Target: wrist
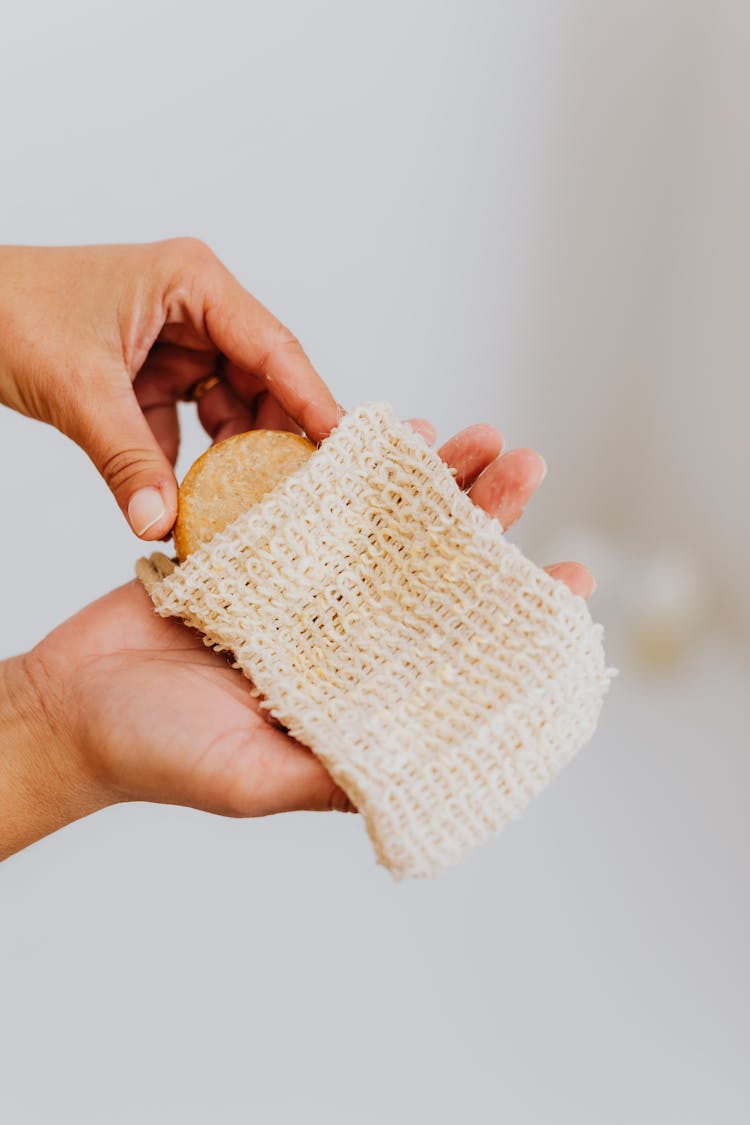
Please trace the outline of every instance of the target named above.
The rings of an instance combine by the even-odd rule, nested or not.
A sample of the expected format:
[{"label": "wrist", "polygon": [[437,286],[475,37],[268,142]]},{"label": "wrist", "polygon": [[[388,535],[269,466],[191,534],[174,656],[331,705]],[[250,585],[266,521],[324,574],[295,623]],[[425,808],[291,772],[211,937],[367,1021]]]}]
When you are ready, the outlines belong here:
[{"label": "wrist", "polygon": [[48,693],[33,653],[0,662],[0,860],[69,823],[112,803],[96,780],[88,774],[73,742],[64,712],[52,693]]}]

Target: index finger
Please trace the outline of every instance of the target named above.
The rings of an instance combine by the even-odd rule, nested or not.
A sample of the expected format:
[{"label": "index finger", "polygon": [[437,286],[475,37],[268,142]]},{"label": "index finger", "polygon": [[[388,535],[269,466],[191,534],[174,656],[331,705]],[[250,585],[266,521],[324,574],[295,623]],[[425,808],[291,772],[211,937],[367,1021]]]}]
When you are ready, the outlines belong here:
[{"label": "index finger", "polygon": [[231,274],[222,268],[214,292],[206,297],[204,315],[206,329],[213,343],[229,361],[228,374],[235,391],[243,398],[242,378],[244,373],[251,385],[258,379],[284,410],[305,432],[312,441],[319,442],[337,425],[342,413],[328,387],[317,373],[298,340],[264,305],[243,288]]}]

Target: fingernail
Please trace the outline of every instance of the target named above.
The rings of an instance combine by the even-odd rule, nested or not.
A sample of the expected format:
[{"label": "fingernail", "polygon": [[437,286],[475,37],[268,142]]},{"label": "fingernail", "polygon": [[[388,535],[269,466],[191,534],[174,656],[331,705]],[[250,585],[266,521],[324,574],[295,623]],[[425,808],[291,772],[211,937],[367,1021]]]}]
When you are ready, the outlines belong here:
[{"label": "fingernail", "polygon": [[162,519],[166,513],[166,506],[158,489],[151,487],[145,487],[135,492],[128,505],[128,520],[136,535],[141,536]]},{"label": "fingernail", "polygon": [[547,464],[544,458],[538,455],[542,465],[542,472],[539,481],[539,485],[543,482],[546,477],[548,469]]},{"label": "fingernail", "polygon": [[337,425],[346,414],[346,410],[341,404],[337,403]]}]

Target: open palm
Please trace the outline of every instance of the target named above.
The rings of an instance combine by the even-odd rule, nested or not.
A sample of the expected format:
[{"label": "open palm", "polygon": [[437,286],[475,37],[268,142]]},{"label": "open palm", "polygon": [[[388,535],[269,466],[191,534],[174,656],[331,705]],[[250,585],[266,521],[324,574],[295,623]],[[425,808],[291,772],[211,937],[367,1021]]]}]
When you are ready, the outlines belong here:
[{"label": "open palm", "polygon": [[141,584],[134,580],[91,604],[52,633],[40,646],[39,653],[47,682],[62,685],[71,736],[87,764],[113,800],[132,799],[184,804],[227,815],[255,815],[306,807],[346,807],[346,800],[310,751],[296,743],[268,721],[250,694],[248,682],[221,656],[205,646],[199,636],[175,619],[159,619]]},{"label": "open palm", "polygon": [[[59,713],[65,715],[66,733],[110,802],[131,799],[183,804],[226,815],[251,816],[300,809],[350,809],[346,795],[335,785],[315,756],[272,723],[251,695],[247,681],[223,657],[204,645],[200,637],[177,620],[158,617],[141,585],[134,580],[93,603],[54,631],[34,650],[33,657],[47,694],[56,696]],[[439,451],[473,500],[508,527],[519,515],[543,476],[543,461],[531,450],[514,450],[502,455],[502,438],[491,426],[472,426],[452,439]],[[576,563],[561,563],[547,569],[577,593],[587,597],[593,586],[589,573]],[[427,422],[412,422],[430,441],[435,435]]]}]

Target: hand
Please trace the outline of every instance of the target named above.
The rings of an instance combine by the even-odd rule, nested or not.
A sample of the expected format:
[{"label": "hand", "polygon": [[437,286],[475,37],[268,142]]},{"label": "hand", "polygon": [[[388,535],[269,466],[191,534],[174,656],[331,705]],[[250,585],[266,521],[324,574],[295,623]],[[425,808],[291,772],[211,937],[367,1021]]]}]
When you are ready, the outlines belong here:
[{"label": "hand", "polygon": [[[224,815],[255,816],[297,809],[350,809],[349,801],[310,751],[270,724],[249,692],[246,680],[178,620],[157,617],[141,585],[134,581],[97,601],[60,626],[26,656],[0,665],[7,687],[0,694],[0,848],[0,859],[72,820],[115,802],[137,800],[184,804]],[[518,518],[544,475],[544,462],[534,451],[518,449],[501,455],[502,437],[491,426],[471,426],[439,450],[473,500],[507,527]],[[594,586],[590,574],[578,564],[564,563],[546,569],[585,597]],[[435,433],[429,424],[419,419],[411,424],[432,442]]]},{"label": "hand", "polygon": [[152,244],[64,248],[0,247],[0,403],[57,427],[81,446],[101,473],[136,534],[147,540],[165,538],[175,521],[177,488],[173,468],[178,452],[179,434],[176,404],[203,378],[220,371],[223,379],[200,399],[199,418],[214,441],[254,427],[283,429],[301,427],[316,443],[327,434],[341,416],[334,400],[293,335],[238,283],[207,246],[194,239],[177,239]]}]

